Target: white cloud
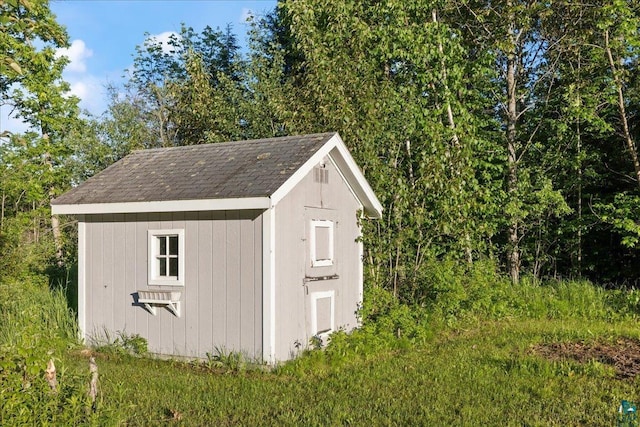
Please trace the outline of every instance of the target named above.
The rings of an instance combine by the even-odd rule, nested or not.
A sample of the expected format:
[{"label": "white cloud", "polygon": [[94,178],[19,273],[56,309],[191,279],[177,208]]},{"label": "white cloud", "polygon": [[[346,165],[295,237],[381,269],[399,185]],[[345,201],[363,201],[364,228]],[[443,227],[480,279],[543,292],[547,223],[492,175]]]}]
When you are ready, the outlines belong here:
[{"label": "white cloud", "polygon": [[248,23],[248,21],[254,19],[255,15],[254,11],[248,8],[243,8],[239,19],[239,23],[244,24]]},{"label": "white cloud", "polygon": [[151,35],[146,38],[145,43],[160,44],[162,48],[163,53],[170,54],[174,47],[169,44],[170,39],[173,37],[177,37],[178,40],[180,40],[180,35],[175,32],[167,31],[169,32],[165,32],[155,35]]},{"label": "white cloud", "polygon": [[87,48],[85,42],[82,40],[78,39],[73,41],[70,47],[58,49],[56,53],[56,57],[66,56],[70,61],[65,70],[70,72],[85,73],[87,68],[85,60],[93,56],[93,51]]},{"label": "white cloud", "polygon": [[87,74],[76,78],[67,78],[70,88],[69,94],[74,95],[80,99],[79,105],[81,109],[86,110],[90,113],[97,116],[101,114],[106,110],[107,104],[105,93],[105,83],[104,79],[100,79],[92,75]]}]

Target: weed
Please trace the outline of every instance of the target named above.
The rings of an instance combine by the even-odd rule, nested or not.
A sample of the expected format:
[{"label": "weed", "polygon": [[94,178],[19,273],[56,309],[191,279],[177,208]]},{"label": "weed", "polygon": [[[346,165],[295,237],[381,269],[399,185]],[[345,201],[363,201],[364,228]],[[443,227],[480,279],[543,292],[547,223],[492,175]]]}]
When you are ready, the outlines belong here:
[{"label": "weed", "polygon": [[214,347],[213,352],[207,352],[206,357],[205,366],[209,369],[222,369],[228,372],[239,372],[244,371],[250,367],[258,364],[245,354],[241,352],[233,351],[227,349],[223,347]]},{"label": "weed", "polygon": [[97,351],[105,353],[122,354],[141,356],[147,354],[148,350],[148,344],[146,339],[137,334],[129,334],[124,331],[116,331],[115,334],[110,332],[106,327],[100,332],[92,334],[88,341],[91,347],[95,348]]}]

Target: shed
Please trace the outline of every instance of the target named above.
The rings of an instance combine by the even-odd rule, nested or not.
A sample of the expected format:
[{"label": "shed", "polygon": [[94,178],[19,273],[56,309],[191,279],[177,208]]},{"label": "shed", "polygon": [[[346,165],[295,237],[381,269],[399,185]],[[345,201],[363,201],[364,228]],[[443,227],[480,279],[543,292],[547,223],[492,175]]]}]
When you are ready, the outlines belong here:
[{"label": "shed", "polygon": [[356,312],[363,294],[363,279],[360,217],[380,218],[382,207],[337,132],[136,151],[51,202],[53,214],[75,215],[78,221],[78,319],[82,336],[87,339],[109,333],[137,334],[147,339],[151,353],[190,357],[203,357],[217,350],[236,351],[269,363],[290,359],[307,346],[312,336],[323,338],[336,329],[351,330],[359,324]]}]

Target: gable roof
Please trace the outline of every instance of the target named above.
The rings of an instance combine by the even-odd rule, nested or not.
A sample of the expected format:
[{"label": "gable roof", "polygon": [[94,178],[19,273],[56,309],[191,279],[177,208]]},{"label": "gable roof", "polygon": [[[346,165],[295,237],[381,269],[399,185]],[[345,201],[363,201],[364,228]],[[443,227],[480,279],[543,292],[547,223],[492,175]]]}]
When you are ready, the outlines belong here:
[{"label": "gable roof", "polygon": [[274,205],[318,163],[326,156],[332,160],[343,176],[354,195],[362,204],[366,214],[371,217],[380,217],[382,207],[337,133],[333,132],[307,135],[143,150],[133,152],[96,175],[52,201],[53,214],[73,214],[114,213],[267,208]]}]

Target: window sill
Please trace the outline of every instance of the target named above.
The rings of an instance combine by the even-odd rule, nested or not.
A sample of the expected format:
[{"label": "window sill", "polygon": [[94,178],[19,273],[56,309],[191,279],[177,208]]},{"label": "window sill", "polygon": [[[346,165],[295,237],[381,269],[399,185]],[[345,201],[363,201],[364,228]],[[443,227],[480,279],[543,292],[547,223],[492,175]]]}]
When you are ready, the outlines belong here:
[{"label": "window sill", "polygon": [[148,280],[148,285],[151,286],[169,286],[182,287],[184,286],[184,282],[183,280],[173,279],[165,279],[153,278]]}]

